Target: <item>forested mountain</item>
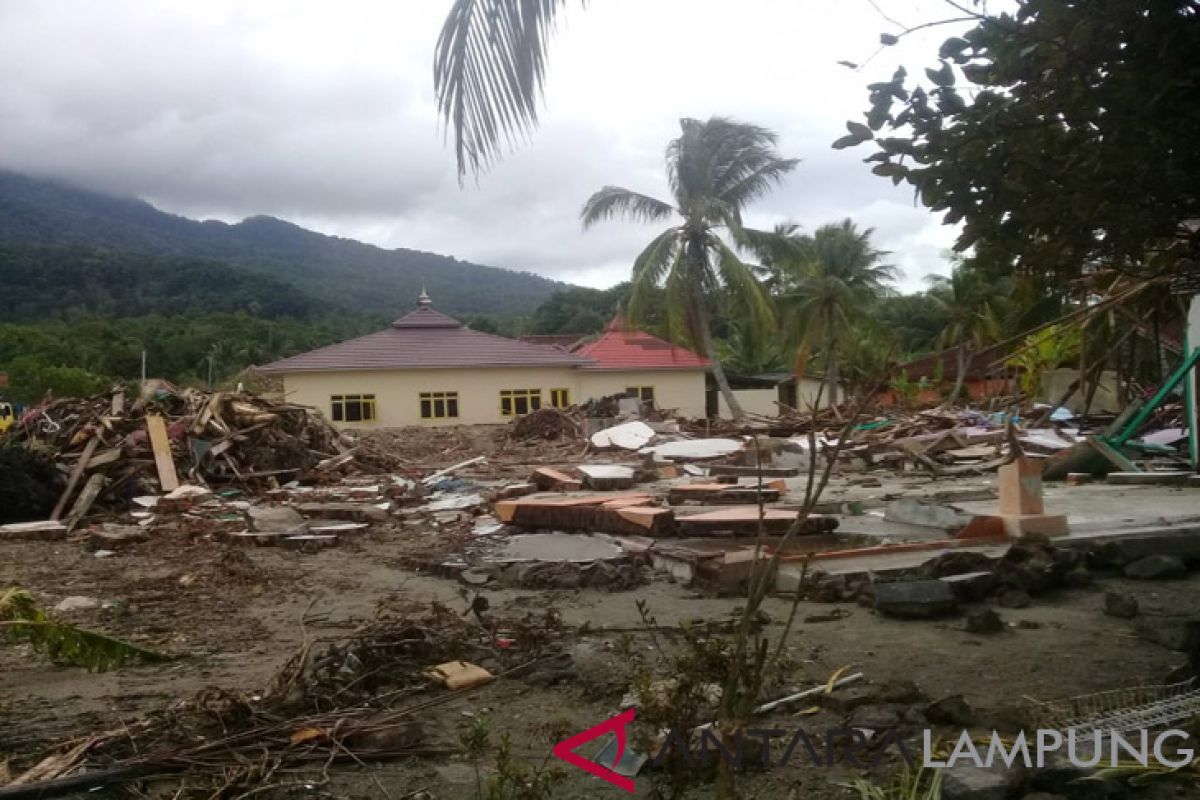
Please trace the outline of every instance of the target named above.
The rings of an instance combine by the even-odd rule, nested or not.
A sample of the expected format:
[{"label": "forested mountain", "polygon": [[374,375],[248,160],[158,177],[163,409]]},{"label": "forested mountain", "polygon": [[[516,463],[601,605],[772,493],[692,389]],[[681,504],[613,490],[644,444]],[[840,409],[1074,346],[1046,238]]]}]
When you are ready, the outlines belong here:
[{"label": "forested mountain", "polygon": [[308,316],[325,310],[317,300],[286,282],[214,260],[179,256],[153,256],[135,252],[100,249],[81,245],[59,246],[27,246],[0,244],[0,285],[3,289],[0,320],[37,322],[91,315],[102,317],[121,318],[154,314],[201,314],[225,312],[242,312],[267,318]]},{"label": "forested mountain", "polygon": [[0,170],[0,243],[18,245],[83,245],[128,253],[218,260],[288,284],[332,307],[390,314],[408,306],[424,285],[442,310],[452,314],[522,315],[531,313],[543,300],[565,285],[536,275],[479,265],[445,256],[408,249],[387,250],[352,240],[323,235],[271,217],[253,217],[232,225],[217,221],[201,222],[163,212],[140,200],[119,198]]}]

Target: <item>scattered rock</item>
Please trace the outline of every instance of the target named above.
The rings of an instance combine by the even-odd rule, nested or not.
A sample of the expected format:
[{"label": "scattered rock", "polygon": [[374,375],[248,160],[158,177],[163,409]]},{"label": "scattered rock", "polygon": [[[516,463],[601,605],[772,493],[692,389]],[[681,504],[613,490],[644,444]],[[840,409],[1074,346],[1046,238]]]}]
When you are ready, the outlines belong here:
[{"label": "scattered rock", "polygon": [[947,584],[939,580],[919,580],[882,583],[875,584],[875,608],[883,614],[900,618],[917,619],[926,619],[944,616],[952,613],[957,609],[958,601],[952,588]]},{"label": "scattered rock", "polygon": [[1038,630],[1042,628],[1043,623],[1031,620],[1019,620],[1016,624],[1019,629],[1026,630]]},{"label": "scattered rock", "polygon": [[997,563],[995,571],[999,584],[1010,589],[1019,589],[1030,595],[1036,595],[1048,590],[1068,585],[1068,575],[1072,575],[1070,581],[1077,585],[1083,578],[1071,574],[1079,570],[1086,570],[1086,556],[1077,550],[1056,547],[1044,536],[1028,536],[1015,543]]},{"label": "scattered rock", "polygon": [[991,576],[991,569],[996,565],[995,560],[982,553],[978,553],[971,551],[949,551],[920,565],[920,575],[924,578],[944,578],[952,576],[963,576],[969,573],[987,573]]},{"label": "scattered rock", "polygon": [[989,635],[1004,632],[1006,628],[1005,624],[998,614],[990,608],[967,615],[965,628],[967,632],[983,635]]},{"label": "scattered rock", "polygon": [[1152,554],[1126,565],[1123,573],[1128,577],[1141,580],[1173,579],[1185,577],[1187,573],[1187,566],[1181,558],[1174,555]]},{"label": "scattered rock", "polygon": [[304,517],[295,509],[290,506],[284,505],[269,506],[265,505],[251,505],[246,511],[253,529],[258,532],[266,532],[285,533],[295,531],[303,526],[305,522]]},{"label": "scattered rock", "polygon": [[988,597],[995,589],[997,582],[996,576],[991,571],[979,571],[958,574],[942,577],[941,580],[951,586],[959,600],[963,602],[978,602]]},{"label": "scattered rock", "polygon": [[996,600],[1001,607],[1012,609],[1021,609],[1029,607],[1032,603],[1032,599],[1028,592],[1021,589],[1008,589],[1001,593]]},{"label": "scattered rock", "polygon": [[1125,619],[1131,619],[1137,616],[1139,612],[1139,605],[1137,600],[1129,594],[1115,591],[1108,591],[1105,595],[1105,606],[1104,613],[1109,616]]},{"label": "scattered rock", "polygon": [[54,612],[65,613],[83,610],[90,610],[99,608],[102,605],[100,600],[92,597],[82,596],[68,596],[58,603],[54,608]]},{"label": "scattered rock", "polygon": [[958,764],[943,771],[942,796],[943,800],[1007,800],[1020,786],[1025,778],[1023,769],[1009,769],[1002,764],[989,768]]},{"label": "scattered rock", "polygon": [[949,725],[962,728],[972,727],[975,723],[976,715],[961,693],[944,697],[928,705],[925,710],[926,717],[931,723]]}]

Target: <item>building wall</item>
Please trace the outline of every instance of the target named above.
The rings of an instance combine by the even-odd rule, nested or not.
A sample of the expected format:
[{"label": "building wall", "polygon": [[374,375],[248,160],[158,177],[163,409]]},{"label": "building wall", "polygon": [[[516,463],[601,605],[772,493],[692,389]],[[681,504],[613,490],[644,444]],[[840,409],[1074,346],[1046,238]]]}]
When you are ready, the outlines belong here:
[{"label": "building wall", "polygon": [[[778,415],[779,408],[776,404],[779,394],[776,387],[757,389],[736,389],[732,391],[741,406],[744,412],[764,416],[774,417]],[[719,390],[716,392],[719,416],[726,419],[733,418],[723,397]]]},{"label": "building wall", "polygon": [[691,370],[639,370],[619,371],[597,370],[579,370],[579,390],[574,402],[584,402],[590,398],[597,398],[622,393],[627,387],[640,386],[653,386],[657,408],[674,409],[678,415],[688,417],[705,417],[705,369]]},{"label": "building wall", "polygon": [[[356,428],[506,423],[512,418],[501,415],[499,392],[513,389],[541,389],[542,405],[550,406],[550,389],[568,388],[571,403],[582,403],[590,398],[618,394],[632,386],[653,386],[657,405],[685,416],[704,417],[704,372],[700,370],[670,371],[586,371],[568,367],[517,368],[496,367],[463,369],[375,370],[331,372],[292,373],[282,376],[286,401],[316,407],[327,419],[331,419],[331,396],[343,394],[375,394],[377,419],[373,422],[353,422],[337,423],[340,427]],[[423,392],[458,392],[459,418],[421,419],[419,394]]]},{"label": "building wall", "polygon": [[[1124,405],[1116,372],[1112,370],[1103,370],[1089,411],[1100,413],[1117,413],[1124,409]],[[1047,403],[1057,403],[1073,382],[1079,378],[1079,370],[1072,368],[1061,368],[1042,372],[1042,386],[1038,400]],[[1086,394],[1081,386],[1071,396],[1064,405],[1073,412],[1081,413],[1086,403]]]},{"label": "building wall", "polygon": [[[819,393],[822,400],[822,405],[828,405],[829,388],[825,387],[822,392],[823,380],[805,377],[796,381],[796,399],[798,406],[798,410],[807,411],[816,402]],[[839,394],[839,400],[843,400],[845,389],[843,385]]]},{"label": "building wall", "polygon": [[[412,425],[430,426],[462,424],[494,424],[507,422],[512,418],[501,415],[499,391],[514,389],[541,389],[543,405],[550,405],[550,388],[566,388],[571,390],[571,402],[580,402],[578,370],[568,367],[547,367],[543,368],[505,368],[374,370],[334,372],[293,373],[284,375],[284,390],[287,401],[315,407],[327,418],[331,420],[331,396],[341,394],[375,394],[378,418],[373,422],[335,423],[342,427],[398,427]],[[458,392],[459,418],[421,419],[419,394],[423,392]]]}]

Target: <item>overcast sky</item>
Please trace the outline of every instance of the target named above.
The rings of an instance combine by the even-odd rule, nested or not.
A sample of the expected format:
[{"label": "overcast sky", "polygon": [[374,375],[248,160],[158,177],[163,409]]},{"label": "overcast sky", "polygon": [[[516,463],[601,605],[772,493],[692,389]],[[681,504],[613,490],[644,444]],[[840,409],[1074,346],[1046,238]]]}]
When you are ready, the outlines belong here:
[{"label": "overcast sky", "polygon": [[[621,281],[654,229],[619,221],[582,232],[577,213],[590,192],[608,183],[666,197],[662,152],[684,116],[728,115],[778,130],[781,153],[804,160],[781,188],[749,210],[752,225],[792,220],[807,230],[848,216],[877,230],[877,242],[906,273],[901,289],[920,288],[925,273],[941,271],[954,232],[913,202],[912,191],[871,175],[861,160],[869,149],[834,151],[828,145],[867,107],[865,84],[887,78],[901,62],[914,74],[934,63],[938,44],[955,31],[942,27],[880,52],[862,71],[847,70],[837,60],[864,61],[876,51],[880,31],[895,30],[867,0],[592,0],[584,10],[572,5],[552,46],[543,124],[532,139],[475,183],[458,187],[452,153],[437,128],[431,77],[432,50],[450,0],[194,0],[190,2],[26,0],[0,3],[0,166],[143,198],[166,210],[192,217],[234,221],[253,214],[271,214],[320,231],[391,247],[418,248],[600,288]],[[948,15],[941,0],[874,0],[879,10],[907,25]]]}]

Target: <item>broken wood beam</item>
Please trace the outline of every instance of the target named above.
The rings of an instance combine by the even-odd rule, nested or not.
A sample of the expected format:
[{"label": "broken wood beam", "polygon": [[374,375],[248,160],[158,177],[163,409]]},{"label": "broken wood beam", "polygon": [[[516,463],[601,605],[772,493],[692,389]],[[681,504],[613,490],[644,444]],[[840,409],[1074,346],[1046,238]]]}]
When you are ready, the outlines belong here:
[{"label": "broken wood beam", "polygon": [[51,513],[49,518],[52,522],[59,520],[75,492],[81,478],[99,444],[99,437],[93,436],[86,444],[69,477],[67,485]]},{"label": "broken wood beam", "polygon": [[176,472],[165,423],[163,417],[157,414],[146,414],[146,425],[162,492],[170,492],[179,487],[179,480]]},{"label": "broken wood beam", "polygon": [[102,473],[95,473],[89,477],[68,515],[66,526],[68,531],[73,530],[87,513],[98,496],[107,484],[108,480]]}]

